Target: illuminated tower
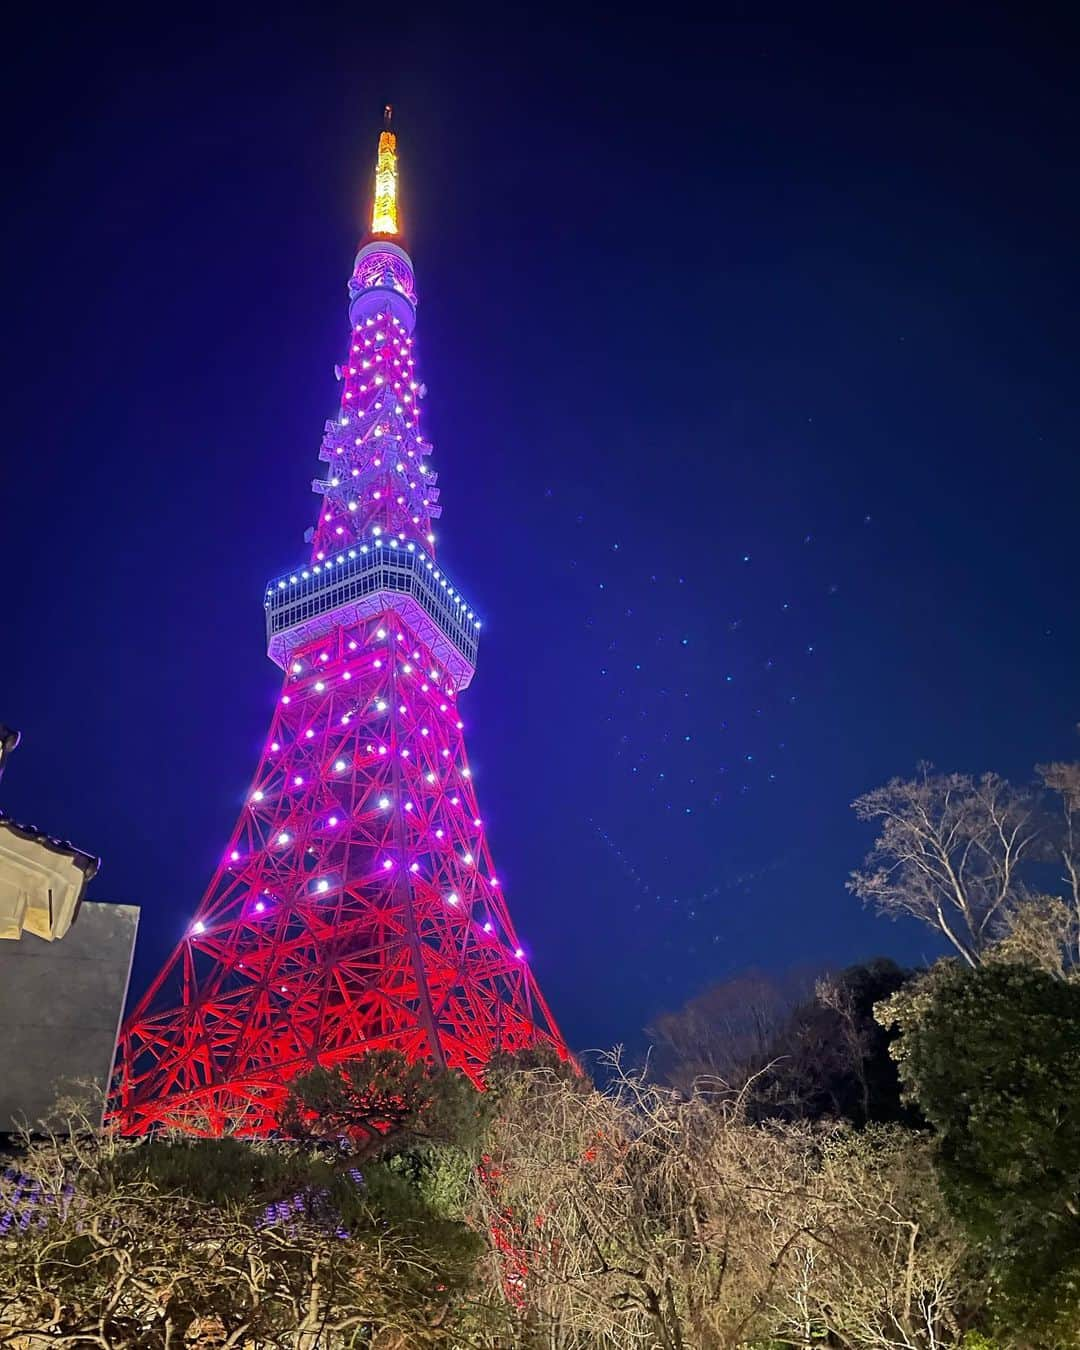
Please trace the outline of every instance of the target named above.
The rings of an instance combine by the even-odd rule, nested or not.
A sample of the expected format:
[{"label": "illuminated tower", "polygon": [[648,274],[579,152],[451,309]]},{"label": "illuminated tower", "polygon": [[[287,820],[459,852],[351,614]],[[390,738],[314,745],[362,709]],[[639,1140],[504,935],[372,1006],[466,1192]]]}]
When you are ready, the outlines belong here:
[{"label": "illuminated tower", "polygon": [[339,416],[327,423],[319,456],[327,470],[312,486],[322,501],[309,562],[273,579],[265,593],[269,657],[285,671],[283,688],[256,774],[222,861],[180,944],[122,1029],[113,1105],[128,1133],[167,1126],[200,1133],[271,1131],[289,1078],[317,1064],[332,1065],[376,1048],[391,1048],[478,1076],[492,1054],[546,1041],[566,1053],[508,912],[493,864],[465,752],[458,697],[473,676],[481,621],[435,558],[433,522],[442,509],[418,407],[425,392],[413,357],[416,308],[413,268],[399,231],[396,141],[388,113],[378,150],[371,232],[358,252],[349,285],[350,339]]}]

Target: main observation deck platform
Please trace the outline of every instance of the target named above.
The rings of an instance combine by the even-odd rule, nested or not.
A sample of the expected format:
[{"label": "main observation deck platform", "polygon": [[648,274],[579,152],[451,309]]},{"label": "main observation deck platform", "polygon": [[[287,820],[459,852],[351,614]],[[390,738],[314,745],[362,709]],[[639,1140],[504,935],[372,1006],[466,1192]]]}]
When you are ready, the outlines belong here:
[{"label": "main observation deck platform", "polygon": [[391,608],[397,611],[434,655],[457,690],[467,687],[474,673],[481,622],[439,566],[413,543],[379,537],[368,544],[356,545],[327,560],[275,577],[267,586],[265,600],[268,655],[283,670],[295,650],[327,634],[334,626],[368,620]]}]

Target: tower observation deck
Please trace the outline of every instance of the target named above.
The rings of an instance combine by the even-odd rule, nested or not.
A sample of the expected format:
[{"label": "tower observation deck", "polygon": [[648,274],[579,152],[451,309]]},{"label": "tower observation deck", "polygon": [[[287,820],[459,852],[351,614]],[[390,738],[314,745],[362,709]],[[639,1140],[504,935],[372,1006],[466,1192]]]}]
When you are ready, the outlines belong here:
[{"label": "tower observation deck", "polygon": [[177,948],[121,1030],[113,1102],[114,1116],[128,1134],[173,1127],[197,1134],[273,1131],[289,1079],[317,1065],[332,1066],[379,1047],[466,1071],[478,1082],[491,1055],[539,1043],[566,1048],[532,974],[495,870],[465,748],[458,696],[474,676],[482,620],[436,559],[433,524],[442,514],[430,443],[421,429],[420,405],[426,390],[418,376],[414,343],[417,303],[413,266],[399,228],[397,145],[388,110],[377,153],[370,230],[359,248],[348,285],[350,333],[338,414],[326,424],[319,455],[326,472],[312,484],[321,501],[308,560],[272,578],[264,594],[268,652],[285,677],[258,768],[218,867]]}]

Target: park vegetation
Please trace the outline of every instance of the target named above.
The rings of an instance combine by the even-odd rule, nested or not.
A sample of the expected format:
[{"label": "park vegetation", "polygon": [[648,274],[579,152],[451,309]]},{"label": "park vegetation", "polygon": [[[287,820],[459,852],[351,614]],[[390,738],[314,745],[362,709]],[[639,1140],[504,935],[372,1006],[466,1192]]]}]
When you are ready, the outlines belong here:
[{"label": "park vegetation", "polygon": [[711,988],[654,1023],[649,1058],[632,1064],[615,1052],[584,1068],[538,1052],[492,1062],[483,1093],[463,1078],[382,1051],[296,1081],[275,1140],[165,1138],[129,1142],[92,1126],[73,1106],[25,1145],[0,1192],[0,1346],[160,1350],[238,1347],[526,1350],[812,1350],[1071,1350],[1080,1335],[1080,765],[1050,765],[1035,788],[924,770],[862,796],[854,808],[879,834],[850,890],[888,916],[912,916],[936,930],[948,955],[919,973],[880,959],[808,982],[748,974]]}]

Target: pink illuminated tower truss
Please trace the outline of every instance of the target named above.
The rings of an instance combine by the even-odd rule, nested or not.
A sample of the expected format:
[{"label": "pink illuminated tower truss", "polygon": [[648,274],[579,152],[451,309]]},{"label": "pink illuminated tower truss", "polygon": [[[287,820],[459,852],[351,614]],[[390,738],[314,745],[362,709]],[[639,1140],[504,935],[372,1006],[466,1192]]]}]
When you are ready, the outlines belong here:
[{"label": "pink illuminated tower truss", "polygon": [[567,1052],[531,972],[494,868],[466,756],[458,697],[473,677],[481,620],[435,558],[432,523],[442,509],[418,407],[425,391],[416,369],[413,334],[417,309],[413,267],[398,230],[396,142],[388,111],[378,149],[371,231],[357,254],[349,285],[351,333],[339,415],[327,424],[320,452],[326,475],[312,484],[322,502],[308,563],[272,580],[264,594],[269,656],[284,672],[284,683],[257,772],[224,856],[180,944],[122,1029],[115,1082],[114,1116],[128,1134],[173,1127],[192,1133],[271,1132],[289,1079],[317,1064],[331,1066],[375,1048],[390,1048],[480,1077],[490,1056],[541,1042]]}]

